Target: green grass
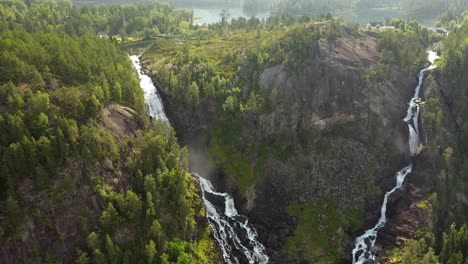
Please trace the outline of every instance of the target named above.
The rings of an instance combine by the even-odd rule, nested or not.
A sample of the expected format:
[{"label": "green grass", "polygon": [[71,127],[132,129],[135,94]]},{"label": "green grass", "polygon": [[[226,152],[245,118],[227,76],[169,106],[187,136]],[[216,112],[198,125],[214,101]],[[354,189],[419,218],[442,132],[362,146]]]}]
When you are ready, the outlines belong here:
[{"label": "green grass", "polygon": [[[141,38],[133,36],[127,36],[126,38],[126,42],[136,42],[141,40]],[[111,37],[119,43],[123,42],[122,41],[122,39],[121,35],[115,35]]]},{"label": "green grass", "polygon": [[261,143],[254,145],[249,145],[242,140],[241,133],[241,126],[240,122],[237,118],[233,117],[223,121],[219,121],[215,126],[209,148],[211,156],[215,158],[217,166],[223,170],[228,175],[233,177],[237,186],[244,195],[250,187],[254,185],[263,174],[264,166],[270,152],[268,147]]},{"label": "green grass", "polygon": [[237,180],[238,186],[242,193],[246,193],[247,189],[251,187],[253,185],[261,178],[263,174],[264,166],[267,156],[267,152],[261,150],[259,152],[255,151],[251,152],[251,156],[256,155],[258,156],[255,162],[253,162],[252,163],[253,157],[249,160],[248,159],[249,164],[247,164],[249,167],[249,172],[251,173],[242,174],[238,175]]},{"label": "green grass", "polygon": [[430,205],[430,201],[426,200],[423,200],[419,202],[415,205],[419,208],[424,209],[428,209]]},{"label": "green grass", "polygon": [[359,204],[355,206],[355,207],[348,210],[341,219],[341,222],[343,226],[344,230],[348,231],[355,232],[361,229],[364,225],[364,217],[365,213],[364,208],[364,204]]},{"label": "green grass", "polygon": [[[176,38],[168,39],[160,39],[156,40],[153,46],[146,52],[145,56],[156,62],[177,64],[177,54],[183,53],[184,46],[188,46],[189,50],[192,54],[203,58],[202,61],[207,64],[217,66],[213,68],[214,72],[225,78],[231,78],[235,76],[239,62],[239,57],[243,57],[245,52],[250,49],[256,49],[262,47],[270,47],[274,43],[285,36],[286,29],[279,28],[271,31],[263,31],[259,37],[257,31],[249,31],[239,30],[228,32],[220,36],[213,36],[203,40],[194,33],[190,38],[181,36]],[[233,59],[227,63],[224,56],[229,53],[233,55]]]},{"label": "green grass", "polygon": [[134,54],[141,54],[151,45],[153,40],[140,40],[142,41],[126,42],[121,45]]},{"label": "green grass", "polygon": [[[306,259],[314,263],[321,261],[332,261],[338,259],[338,248],[340,239],[337,234],[340,224],[340,219],[337,215],[335,205],[328,201],[318,205],[304,204],[294,204],[287,207],[288,214],[297,217],[298,223],[294,236],[288,238],[285,249],[292,260],[297,261],[301,259]],[[335,240],[331,239],[336,236]]]},{"label": "green grass", "polygon": [[363,226],[364,218],[364,209],[363,205],[358,205],[354,208],[349,209],[344,215],[339,216],[337,205],[330,199],[326,198],[317,204],[292,204],[287,207],[287,211],[289,215],[297,217],[298,224],[293,236],[289,237],[284,248],[291,260],[297,262],[302,259],[306,259],[312,263],[327,261],[335,261],[339,259],[339,250],[342,245],[345,236],[344,231],[355,231]]}]

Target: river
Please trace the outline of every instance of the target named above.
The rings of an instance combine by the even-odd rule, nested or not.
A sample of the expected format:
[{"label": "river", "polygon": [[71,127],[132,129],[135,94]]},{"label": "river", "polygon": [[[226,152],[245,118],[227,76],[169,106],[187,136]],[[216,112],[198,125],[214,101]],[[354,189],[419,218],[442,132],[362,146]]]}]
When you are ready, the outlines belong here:
[{"label": "river", "polygon": [[[217,192],[210,181],[193,171],[193,175],[199,177],[202,199],[206,209],[207,218],[214,237],[222,251],[225,262],[229,264],[256,263],[262,264],[268,263],[269,259],[265,248],[257,239],[258,234],[253,226],[249,224],[247,217],[239,214],[235,207],[234,200],[230,194]],[[137,71],[141,87],[144,92],[145,101],[149,108],[149,115],[154,118],[171,124],[165,112],[163,103],[159,94],[151,78],[143,73],[139,57],[140,56],[134,55],[130,57],[134,67]]]},{"label": "river", "polygon": [[[411,173],[413,165],[412,162],[396,173],[396,183],[394,187],[385,194],[381,209],[380,217],[376,225],[372,228],[365,231],[364,234],[355,239],[355,246],[352,252],[352,264],[362,264],[370,261],[374,261],[376,257],[373,251],[379,230],[384,227],[384,226],[387,221],[386,214],[388,198],[392,193],[401,188],[407,175]],[[403,121],[407,123],[409,136],[409,145],[410,155],[413,157],[417,155],[418,150],[420,143],[420,134],[418,122],[420,107],[418,103],[420,91],[424,78],[426,72],[435,68],[436,66],[434,63],[438,56],[434,51],[428,51],[428,60],[431,64],[430,66],[421,70],[418,76],[418,85],[416,86],[414,94],[409,103],[408,102],[407,114]]]}]

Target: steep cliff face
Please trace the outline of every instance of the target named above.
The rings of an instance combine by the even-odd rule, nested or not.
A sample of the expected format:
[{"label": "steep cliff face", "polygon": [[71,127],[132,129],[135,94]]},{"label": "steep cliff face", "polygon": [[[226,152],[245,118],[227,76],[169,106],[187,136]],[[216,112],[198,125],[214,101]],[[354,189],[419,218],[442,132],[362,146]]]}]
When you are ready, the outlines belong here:
[{"label": "steep cliff face", "polygon": [[[392,70],[383,80],[370,79],[365,77],[379,61],[379,54],[376,48],[377,39],[368,35],[353,36],[347,27],[343,27],[334,45],[323,39],[319,43],[319,54],[305,60],[303,69],[298,72],[285,71],[285,65],[281,64],[265,69],[260,76],[260,82],[268,88],[268,96],[274,96],[275,106],[273,112],[257,116],[258,125],[250,128],[262,131],[261,135],[276,144],[288,147],[288,154],[281,159],[269,154],[263,175],[253,188],[255,195],[247,195],[246,208],[259,226],[267,247],[272,251],[272,260],[278,262],[290,259],[316,261],[327,259],[349,258],[347,248],[351,242],[351,236],[340,234],[340,230],[352,233],[378,217],[377,205],[381,192],[379,186],[384,190],[394,182],[392,176],[405,157],[407,145],[405,126],[401,121],[407,101],[415,84],[415,75]],[[305,232],[312,232],[306,237],[290,231],[308,221],[300,215],[286,216],[286,209],[292,205],[303,205],[302,211],[309,206],[320,208],[313,217],[319,222],[323,216],[333,218],[318,224],[312,224]],[[319,240],[321,236],[331,231],[330,235],[314,246],[319,249],[313,253],[308,252],[307,240]],[[330,201],[328,206],[333,208],[330,217],[322,206],[325,201]],[[337,248],[336,252],[327,251],[328,246]]]},{"label": "steep cliff face", "polygon": [[292,72],[285,69],[285,65],[281,64],[264,70],[260,76],[260,82],[269,88],[270,94],[275,92],[276,100],[275,108],[272,113],[260,116],[260,126],[266,135],[277,134],[284,129],[323,129],[341,123],[345,123],[363,117],[361,110],[366,108],[364,100],[355,100],[359,97],[366,97],[362,75],[364,69],[368,68],[378,60],[378,54],[375,49],[376,39],[368,37],[354,44],[351,37],[344,36],[337,41],[336,45],[329,44],[324,40],[320,41],[319,55],[307,59],[304,63],[304,67],[298,72]]}]

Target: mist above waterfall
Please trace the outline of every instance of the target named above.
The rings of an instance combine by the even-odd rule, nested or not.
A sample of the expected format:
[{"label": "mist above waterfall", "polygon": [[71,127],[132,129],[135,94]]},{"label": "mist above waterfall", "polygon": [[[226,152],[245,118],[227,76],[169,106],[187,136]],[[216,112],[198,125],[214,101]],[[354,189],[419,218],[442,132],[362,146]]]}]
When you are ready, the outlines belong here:
[{"label": "mist above waterfall", "polygon": [[189,148],[189,158],[190,170],[197,173],[201,175],[205,178],[211,179],[213,175],[215,169],[215,165],[213,160],[209,154],[207,149],[205,148]]}]

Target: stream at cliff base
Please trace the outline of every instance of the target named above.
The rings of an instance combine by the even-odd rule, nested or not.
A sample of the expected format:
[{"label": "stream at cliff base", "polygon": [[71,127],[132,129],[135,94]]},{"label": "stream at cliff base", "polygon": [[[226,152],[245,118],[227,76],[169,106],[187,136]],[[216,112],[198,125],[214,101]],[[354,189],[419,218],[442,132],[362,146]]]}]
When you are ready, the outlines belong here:
[{"label": "stream at cliff base", "polygon": [[[373,251],[377,239],[378,231],[384,226],[387,221],[386,214],[388,198],[392,193],[401,188],[406,176],[412,171],[413,164],[411,163],[396,173],[396,185],[384,195],[384,199],[382,204],[380,217],[376,225],[372,228],[365,231],[364,234],[355,239],[355,246],[352,252],[352,264],[362,264],[374,261],[376,257]],[[419,95],[426,71],[436,68],[434,62],[438,57],[435,51],[428,51],[428,61],[432,64],[427,68],[423,69],[419,72],[418,79],[418,83],[413,96],[408,104],[407,114],[403,121],[407,123],[409,136],[409,143],[410,156],[416,156],[420,145],[420,135],[418,122],[419,112],[420,111],[418,101],[420,100]]]},{"label": "stream at cliff base", "polygon": [[[229,264],[256,263],[262,264],[268,263],[269,259],[265,248],[257,239],[257,233],[253,226],[250,225],[246,216],[239,215],[235,207],[234,200],[230,194],[217,192],[210,181],[195,173],[192,174],[199,177],[202,195],[202,199],[205,205],[208,222],[214,237],[222,251],[225,262]],[[149,115],[154,118],[169,123],[169,120],[164,110],[164,106],[160,96],[151,78],[143,73],[139,57],[140,56],[134,55],[130,57],[134,67],[137,70],[141,88],[144,92],[145,101],[149,108]]]}]

